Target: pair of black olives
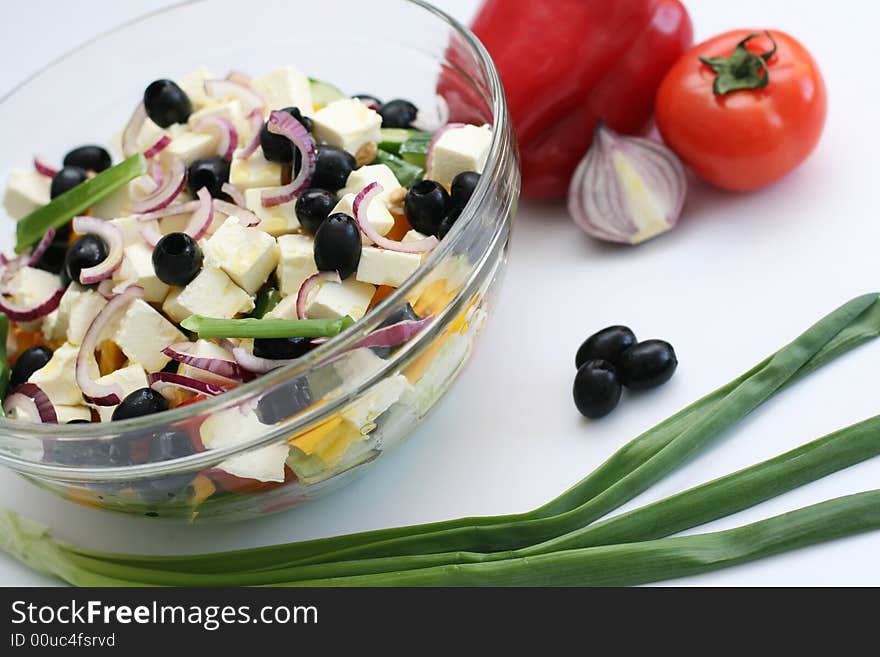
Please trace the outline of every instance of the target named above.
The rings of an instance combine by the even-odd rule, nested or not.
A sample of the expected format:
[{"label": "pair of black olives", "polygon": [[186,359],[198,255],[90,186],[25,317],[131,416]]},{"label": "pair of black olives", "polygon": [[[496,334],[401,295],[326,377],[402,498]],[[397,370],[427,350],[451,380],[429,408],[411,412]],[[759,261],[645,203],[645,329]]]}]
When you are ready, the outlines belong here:
[{"label": "pair of black olives", "polygon": [[575,404],[583,416],[594,419],[607,415],[618,405],[624,386],[633,390],[644,390],[654,388],[668,381],[675,372],[678,362],[674,349],[668,342],[653,339],[639,342],[631,329],[624,326],[610,326],[592,335],[578,349],[575,360],[578,370],[574,381],[573,392]]}]

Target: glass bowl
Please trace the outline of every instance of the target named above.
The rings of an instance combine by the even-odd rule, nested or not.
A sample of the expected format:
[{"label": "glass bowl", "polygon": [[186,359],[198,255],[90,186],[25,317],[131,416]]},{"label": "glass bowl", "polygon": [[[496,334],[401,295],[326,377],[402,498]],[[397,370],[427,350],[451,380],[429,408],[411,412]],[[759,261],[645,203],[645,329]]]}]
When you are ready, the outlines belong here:
[{"label": "glass bowl", "polygon": [[[145,84],[158,77],[177,77],[203,64],[217,73],[233,70],[258,73],[287,63],[351,93],[369,93],[383,98],[406,97],[422,108],[449,109],[449,121],[486,122],[494,126],[490,156],[478,187],[457,223],[414,276],[348,330],[291,364],[215,398],[148,417],[90,425],[39,425],[0,419],[0,462],[40,486],[78,503],[134,514],[191,520],[234,520],[288,509],[343,485],[414,430],[461,371],[486,320],[501,279],[519,188],[518,158],[499,77],[486,51],[468,30],[439,10],[418,0],[325,0],[321,2],[202,0],[150,14],[90,41],[41,71],[0,100],[4,153],[0,175],[4,178],[14,166],[26,166],[35,153],[59,162],[64,151],[79,143],[105,143],[124,124]],[[195,440],[208,428],[223,435],[222,446],[174,459],[120,464],[117,454],[147,453],[142,447],[166,432],[186,432]],[[393,322],[408,304],[431,321],[407,342],[391,351],[357,347],[357,342],[384,322]],[[286,458],[284,481],[263,481],[235,476],[237,464],[267,457]],[[8,252],[13,230],[4,231]]]}]

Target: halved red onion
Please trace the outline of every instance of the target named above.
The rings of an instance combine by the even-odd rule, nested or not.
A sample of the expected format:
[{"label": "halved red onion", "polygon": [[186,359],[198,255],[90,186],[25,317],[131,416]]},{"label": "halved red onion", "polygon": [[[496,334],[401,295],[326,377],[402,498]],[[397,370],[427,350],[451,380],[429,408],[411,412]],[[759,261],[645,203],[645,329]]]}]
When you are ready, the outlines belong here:
[{"label": "halved red onion", "polygon": [[241,381],[248,378],[246,373],[237,362],[219,358],[207,357],[192,353],[197,343],[189,342],[181,342],[170,345],[162,350],[163,354],[179,362],[224,378]]},{"label": "halved red onion", "polygon": [[199,202],[199,206],[193,214],[184,231],[197,241],[205,235],[210,227],[213,220],[214,206],[209,192],[205,186],[198,190],[197,195]]},{"label": "halved red onion", "polygon": [[296,311],[298,319],[305,319],[305,310],[308,299],[312,292],[323,282],[330,282],[341,283],[342,279],[337,271],[322,271],[307,277],[299,288],[296,301]]},{"label": "halved red onion", "polygon": [[58,424],[57,414],[53,404],[47,395],[38,385],[31,383],[23,383],[15,388],[11,394],[3,401],[3,408],[7,415],[17,416],[17,410],[29,417],[37,417],[41,423]]},{"label": "halved red onion", "polygon": [[367,210],[371,201],[384,190],[378,182],[371,182],[358,193],[353,202],[353,209],[354,217],[362,233],[377,246],[392,251],[408,253],[422,253],[430,251],[439,244],[439,240],[433,236],[418,240],[405,242],[389,239],[379,234],[375,229],[367,216]]},{"label": "halved red onion", "polygon": [[148,374],[147,379],[150,387],[166,397],[171,397],[173,389],[182,389],[200,394],[211,396],[216,396],[228,392],[230,388],[213,383],[204,381],[191,377],[169,372],[158,372]]},{"label": "halved red onion", "polygon": [[171,137],[166,134],[164,134],[159,137],[160,138],[143,152],[144,157],[148,159],[153,157],[165,149],[172,141]]},{"label": "halved red onion", "polygon": [[175,203],[158,210],[150,212],[136,214],[136,220],[143,222],[151,222],[165,217],[181,215],[191,213],[197,210],[200,205],[200,201],[190,201],[183,203]]},{"label": "halved red onion", "polygon": [[238,364],[243,368],[249,372],[257,374],[263,374],[286,365],[295,361],[297,359],[269,359],[258,357],[253,354],[242,347],[233,347],[232,352],[233,356]]},{"label": "halved red onion", "polygon": [[101,406],[112,406],[121,402],[124,396],[124,390],[117,384],[100,384],[92,378],[92,372],[98,371],[98,367],[95,357],[95,351],[100,337],[105,328],[133,299],[142,297],[144,292],[143,287],[132,285],[120,294],[111,298],[90,324],[84,335],[75,363],[75,379],[86,401]]},{"label": "halved red onion", "polygon": [[51,294],[47,299],[32,305],[26,305],[16,304],[0,295],[0,310],[6,314],[9,319],[20,322],[26,322],[41,318],[49,314],[57,308],[66,288],[60,287]]},{"label": "halved red onion", "polygon": [[451,129],[460,128],[466,125],[462,123],[448,123],[436,131],[429,144],[426,154],[426,165],[425,169],[426,173],[432,171],[434,149],[441,136]]},{"label": "halved red onion", "polygon": [[159,229],[159,226],[156,220],[153,220],[140,229],[140,233],[145,242],[154,248],[163,236]]},{"label": "halved red onion", "polygon": [[101,262],[96,265],[80,270],[79,282],[84,285],[89,285],[97,283],[111,276],[122,264],[124,245],[124,235],[117,225],[110,221],[90,216],[78,216],[73,219],[72,225],[74,232],[81,234],[93,233],[103,240],[108,249],[107,257]]},{"label": "halved red onion", "polygon": [[125,128],[122,137],[122,149],[124,157],[129,157],[133,155],[138,151],[137,144],[137,139],[147,118],[146,110],[142,101],[136,107]]},{"label": "halved red onion", "polygon": [[239,206],[239,208],[244,208],[246,204],[246,201],[243,193],[236,187],[228,182],[224,182],[220,190],[231,198],[235,205]]},{"label": "halved red onion", "polygon": [[56,231],[55,227],[50,227],[41,239],[28,258],[27,262],[27,266],[33,266],[37,264],[55,237]]},{"label": "halved red onion", "polygon": [[249,123],[251,130],[251,139],[238,156],[242,159],[247,159],[252,155],[261,144],[260,135],[263,124],[263,113],[258,109],[253,109],[246,117]]},{"label": "halved red onion", "polygon": [[169,176],[160,187],[142,199],[132,204],[133,211],[138,214],[147,213],[165,208],[173,202],[184,188],[186,181],[186,168],[183,160],[176,160],[172,166]]},{"label": "halved red onion", "polygon": [[219,199],[213,199],[213,205],[215,210],[229,216],[236,216],[245,227],[254,227],[260,224],[261,219],[247,209]]},{"label": "halved red onion", "polygon": [[301,164],[300,171],[290,183],[272,190],[264,190],[261,195],[261,202],[264,207],[271,207],[292,201],[301,191],[307,188],[315,171],[316,157],[316,149],[314,140],[300,122],[289,114],[283,111],[273,110],[270,114],[267,127],[270,133],[285,135],[301,153]]},{"label": "halved red onion", "polygon": [[204,81],[204,88],[207,95],[217,100],[224,100],[231,97],[240,101],[245,114],[249,113],[256,108],[262,112],[265,108],[266,104],[263,98],[248,85],[240,81],[217,79],[210,79]]},{"label": "halved red onion", "polygon": [[238,144],[238,133],[234,125],[229,119],[219,116],[210,116],[196,122],[193,127],[195,131],[200,132],[213,134],[218,137],[218,155],[226,160],[231,160],[234,151]]},{"label": "halved red onion", "polygon": [[42,175],[51,178],[57,174],[58,170],[47,163],[38,156],[34,156],[34,166],[36,171]]},{"label": "halved red onion", "polygon": [[378,329],[374,331],[357,342],[353,348],[370,347],[391,347],[399,345],[409,340],[419,332],[431,321],[432,317],[427,317],[419,320],[406,320]]}]

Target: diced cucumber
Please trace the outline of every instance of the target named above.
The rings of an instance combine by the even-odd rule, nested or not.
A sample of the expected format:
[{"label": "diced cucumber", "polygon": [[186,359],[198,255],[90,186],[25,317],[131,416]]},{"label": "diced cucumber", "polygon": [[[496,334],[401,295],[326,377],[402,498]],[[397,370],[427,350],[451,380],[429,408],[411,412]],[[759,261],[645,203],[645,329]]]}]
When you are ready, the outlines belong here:
[{"label": "diced cucumber", "polygon": [[418,130],[398,128],[381,128],[381,135],[378,147],[392,154],[398,154],[402,145],[408,140],[421,133]]},{"label": "diced cucumber", "polygon": [[326,82],[310,78],[310,86],[312,95],[312,99],[315,109],[320,109],[332,102],[341,99],[348,98],[348,96],[336,87]]},{"label": "diced cucumber", "polygon": [[429,146],[433,138],[433,133],[419,132],[406,140],[400,147],[398,153],[400,157],[411,164],[424,168],[426,165],[426,157]]},{"label": "diced cucumber", "polygon": [[374,163],[386,164],[395,175],[402,186],[408,188],[414,183],[422,178],[424,174],[424,169],[408,162],[393,154],[378,148]]}]

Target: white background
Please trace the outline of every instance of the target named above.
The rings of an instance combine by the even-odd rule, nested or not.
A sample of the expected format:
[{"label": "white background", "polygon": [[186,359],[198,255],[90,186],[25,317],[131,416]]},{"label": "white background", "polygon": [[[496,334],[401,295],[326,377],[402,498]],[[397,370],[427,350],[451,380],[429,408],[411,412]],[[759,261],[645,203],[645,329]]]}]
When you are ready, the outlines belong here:
[{"label": "white background", "polygon": [[[697,40],[737,27],[785,29],[802,39],[821,65],[829,90],[830,112],[822,143],[809,161],[788,179],[760,193],[734,196],[694,184],[680,225],[675,231],[635,249],[609,248],[592,242],[574,227],[561,204],[523,204],[517,222],[509,271],[501,297],[473,361],[451,393],[409,441],[382,459],[365,477],[335,495],[286,514],[232,525],[182,526],[81,508],[43,492],[8,472],[0,470],[0,503],[50,524],[60,536],[92,547],[127,552],[202,551],[258,545],[459,516],[523,511],[545,502],[588,473],[623,443],[701,395],[733,378],[851,296],[880,288],[877,137],[880,102],[874,28],[880,19],[880,5],[872,2],[840,2],[830,11],[827,2],[744,0],[734,3],[688,0]],[[864,347],[779,396],[694,461],[630,504],[631,508],[770,457],[833,430],[879,412],[880,343]],[[616,413],[594,424],[581,419],[570,401],[574,351],[586,335],[616,322],[631,325],[639,336],[668,338],[677,348],[681,367],[671,383],[650,393],[625,397]],[[0,33],[5,52],[0,73],[0,95],[82,40],[165,3],[140,0],[27,1],[5,4]],[[700,585],[880,585],[880,532],[674,583]],[[878,486],[880,460],[864,464],[707,527],[712,530],[730,527],[832,497]],[[0,585],[52,584],[0,554]],[[439,0],[440,6],[466,22],[474,14],[477,0]],[[74,99],[57,99],[59,110]]]}]

